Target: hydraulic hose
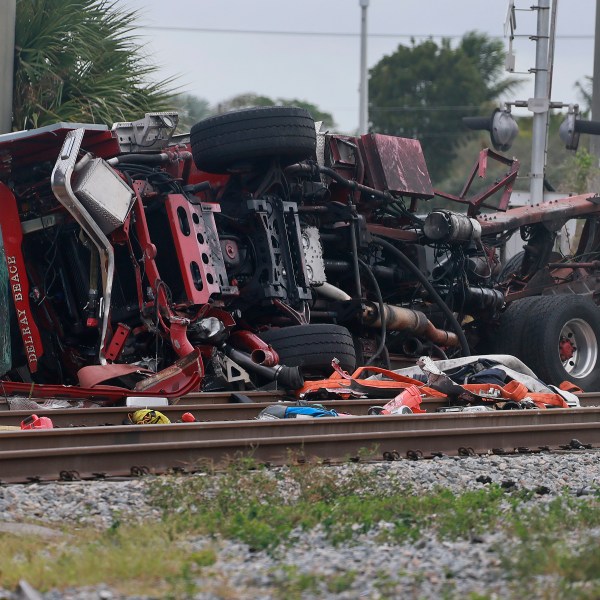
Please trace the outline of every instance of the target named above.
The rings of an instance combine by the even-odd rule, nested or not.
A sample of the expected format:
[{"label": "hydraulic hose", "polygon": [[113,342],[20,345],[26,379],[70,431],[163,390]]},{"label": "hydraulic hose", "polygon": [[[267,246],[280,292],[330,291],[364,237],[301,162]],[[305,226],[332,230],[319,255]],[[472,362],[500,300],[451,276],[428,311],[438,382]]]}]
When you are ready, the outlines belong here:
[{"label": "hydraulic hose", "polygon": [[470,349],[465,335],[460,324],[452,312],[442,299],[429,281],[412,261],[400,250],[388,241],[377,236],[373,236],[374,242],[395,256],[406,268],[410,270],[425,288],[447,318],[458,337],[461,347],[463,356],[470,356]]},{"label": "hydraulic hose", "polygon": [[[380,343],[375,353],[370,358],[366,365],[367,366],[371,365],[384,351],[385,347],[387,328],[385,306],[379,285],[375,277],[366,263],[360,259],[358,259],[358,263],[366,272],[370,279],[377,297],[379,307],[381,326]],[[384,359],[386,364],[386,368],[390,369],[389,359],[389,355],[385,354]]]},{"label": "hydraulic hose", "polygon": [[263,366],[255,363],[249,355],[232,347],[226,343],[223,347],[225,354],[234,361],[249,371],[251,371],[260,376],[271,381],[277,381],[285,390],[296,390],[304,385],[304,379],[299,367],[290,367],[283,365],[279,365],[272,367]]}]

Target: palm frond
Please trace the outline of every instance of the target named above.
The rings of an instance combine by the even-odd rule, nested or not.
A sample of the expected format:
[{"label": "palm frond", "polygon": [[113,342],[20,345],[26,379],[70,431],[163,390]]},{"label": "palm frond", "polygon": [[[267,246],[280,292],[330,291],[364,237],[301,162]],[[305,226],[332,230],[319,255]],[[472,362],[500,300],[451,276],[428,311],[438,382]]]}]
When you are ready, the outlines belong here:
[{"label": "palm frond", "polygon": [[57,121],[73,121],[111,124],[115,121],[137,119],[148,111],[165,110],[171,108],[173,93],[173,79],[153,81],[157,68],[146,60],[142,46],[134,33],[139,16],[136,12],[117,8],[116,3],[108,0],[17,0],[17,17],[16,21],[13,117],[13,129],[23,129],[42,126]]}]

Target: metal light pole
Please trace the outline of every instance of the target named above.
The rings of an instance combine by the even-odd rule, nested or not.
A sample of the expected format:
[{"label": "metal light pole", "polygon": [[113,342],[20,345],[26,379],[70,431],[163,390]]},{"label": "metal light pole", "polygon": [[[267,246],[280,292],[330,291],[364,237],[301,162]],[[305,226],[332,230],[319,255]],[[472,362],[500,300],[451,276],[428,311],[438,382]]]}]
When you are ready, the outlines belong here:
[{"label": "metal light pole", "polygon": [[550,0],[538,0],[537,7],[538,12],[537,19],[536,52],[534,98],[530,98],[528,102],[528,109],[533,112],[532,151],[530,181],[530,203],[534,204],[543,202],[543,185],[546,156],[546,147],[548,120],[550,101],[549,51],[550,23]]},{"label": "metal light pole", "polygon": [[16,8],[16,0],[2,0],[0,3],[0,133],[11,132],[12,126],[13,73],[14,55],[14,43]]},{"label": "metal light pole", "polygon": [[[594,55],[593,78],[592,97],[591,106],[592,114],[591,118],[595,121],[600,121],[600,0],[596,1]],[[597,157],[596,166],[600,166],[600,136],[590,136],[590,152]]]},{"label": "metal light pole", "polygon": [[361,33],[360,56],[360,72],[359,95],[359,134],[362,135],[368,133],[368,83],[367,60],[367,11],[370,0],[359,0],[361,11]]}]

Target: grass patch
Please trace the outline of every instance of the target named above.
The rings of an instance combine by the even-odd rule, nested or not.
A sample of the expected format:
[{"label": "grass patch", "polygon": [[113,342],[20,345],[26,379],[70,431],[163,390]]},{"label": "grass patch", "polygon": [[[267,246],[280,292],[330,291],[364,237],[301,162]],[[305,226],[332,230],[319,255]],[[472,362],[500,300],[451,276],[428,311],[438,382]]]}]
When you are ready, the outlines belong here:
[{"label": "grass patch", "polygon": [[[339,479],[334,469],[302,464],[282,472],[271,472],[266,469],[241,470],[235,467],[216,477],[173,478],[156,486],[152,493],[154,503],[162,509],[164,521],[176,534],[185,531],[208,535],[220,535],[241,540],[256,550],[272,550],[289,539],[296,529],[308,530],[318,525],[322,526],[333,544],[346,543],[358,534],[369,532],[383,522],[393,524],[380,534],[383,541],[399,542],[417,539],[424,528],[434,527],[442,538],[472,537],[493,526],[502,513],[504,504],[523,500],[517,496],[509,496],[497,485],[456,496],[447,490],[439,490],[425,497],[415,495],[404,489],[392,489],[383,494],[378,483],[378,475],[372,471],[357,469],[356,476]],[[289,489],[294,490],[293,499],[289,497]]]},{"label": "grass patch", "polygon": [[356,579],[357,574],[355,570],[350,570],[343,573],[326,578],[326,587],[329,592],[338,594],[350,589]]},{"label": "grass patch", "polygon": [[273,590],[276,597],[281,600],[300,600],[304,594],[308,594],[313,598],[319,589],[319,585],[323,578],[319,575],[301,572],[295,565],[282,565],[271,572],[273,584]]},{"label": "grass patch", "polygon": [[125,525],[116,522],[109,530],[100,532],[91,528],[79,528],[76,532],[66,531],[63,538],[50,540],[29,536],[25,537],[11,534],[0,534],[0,580],[5,588],[14,588],[20,579],[25,579],[35,587],[43,591],[51,589],[105,583],[125,593],[147,594],[154,595],[158,592],[165,598],[187,598],[194,590],[194,575],[200,573],[202,568],[214,564],[217,555],[211,548],[191,553],[182,539],[174,538],[170,530],[161,523]]},{"label": "grass patch", "polygon": [[[456,495],[442,488],[420,496],[386,478],[385,490],[377,468],[357,468],[341,479],[337,469],[309,464],[274,470],[258,467],[250,461],[237,463],[224,472],[162,478],[148,483],[151,502],[162,510],[162,517],[138,524],[121,519],[102,532],[89,527],[65,529],[63,536],[51,539],[0,533],[0,580],[5,588],[13,588],[22,577],[40,590],[106,584],[121,592],[175,599],[194,597],[199,577],[212,576],[217,557],[216,545],[193,549],[187,540],[199,535],[241,540],[255,550],[267,550],[276,558],[278,545],[294,544],[299,531],[322,527],[331,544],[350,544],[363,532],[376,531],[380,541],[392,544],[417,541],[425,531],[435,533],[439,539],[471,538],[498,531],[510,542],[499,548],[503,570],[514,586],[514,597],[591,599],[600,597],[600,514],[598,497],[575,498],[565,494],[551,500],[544,498],[532,503],[533,492],[509,491],[493,485]],[[293,565],[279,564],[268,573],[272,594],[285,599],[348,593],[355,585],[357,573],[350,570],[333,574],[305,573]],[[395,597],[400,574],[381,569],[373,584],[383,597]],[[215,575],[213,584],[223,586],[223,597],[236,597],[236,592]],[[454,592],[449,581],[447,593],[450,598]],[[414,578],[415,594],[421,584]]]},{"label": "grass patch", "polygon": [[564,495],[552,500],[547,504],[513,514],[506,524],[509,533],[514,536],[515,542],[511,547],[500,549],[505,569],[512,575],[516,589],[522,592],[523,596],[552,599],[565,598],[585,600],[600,598],[600,507],[597,498],[583,500]]}]

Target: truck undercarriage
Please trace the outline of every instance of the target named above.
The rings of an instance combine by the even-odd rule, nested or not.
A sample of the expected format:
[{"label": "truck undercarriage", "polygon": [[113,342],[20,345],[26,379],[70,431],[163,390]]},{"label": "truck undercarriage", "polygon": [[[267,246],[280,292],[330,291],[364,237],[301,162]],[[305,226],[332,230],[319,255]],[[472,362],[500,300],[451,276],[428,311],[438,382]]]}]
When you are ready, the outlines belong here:
[{"label": "truck undercarriage", "polygon": [[[0,275],[6,287],[2,383],[7,391],[35,383],[177,395],[190,390],[248,389],[270,385],[297,390],[305,379],[331,374],[332,359],[338,358],[340,368],[351,372],[357,365],[394,366],[423,355],[440,358],[479,353],[509,353],[524,359],[549,384],[569,380],[588,390],[600,386],[599,352],[600,314],[596,305],[600,280],[598,217],[600,199],[591,194],[566,198],[532,207],[507,208],[519,163],[484,149],[458,197],[433,190],[418,141],[377,134],[354,137],[319,132],[307,111],[285,106],[225,113],[198,123],[186,136],[173,136],[178,116],[160,112],[133,123],[117,123],[111,131],[102,126],[63,124],[0,136],[0,223],[5,259]],[[557,234],[569,219],[581,220],[577,249],[565,256],[554,251]],[[471,184],[484,177],[491,159],[507,171],[479,192],[471,192]],[[500,250],[514,232],[525,240],[523,252],[503,263]],[[456,208],[430,210],[427,203],[437,195]]]}]

